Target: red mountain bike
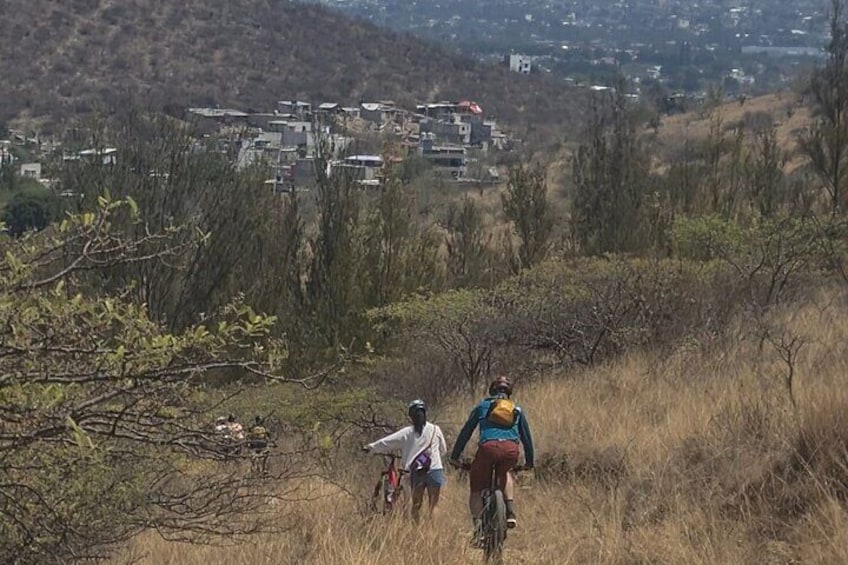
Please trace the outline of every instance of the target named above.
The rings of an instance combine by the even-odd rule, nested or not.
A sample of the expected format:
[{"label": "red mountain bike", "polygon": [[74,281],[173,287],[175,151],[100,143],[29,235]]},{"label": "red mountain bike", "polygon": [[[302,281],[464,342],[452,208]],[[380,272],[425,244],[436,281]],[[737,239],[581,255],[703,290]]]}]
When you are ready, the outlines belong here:
[{"label": "red mountain bike", "polygon": [[376,483],[372,494],[370,506],[372,511],[387,515],[397,511],[402,506],[405,501],[406,497],[405,489],[401,483],[402,476],[408,472],[397,467],[397,461],[400,457],[391,453],[390,455],[383,455],[387,462],[387,468],[381,472],[380,478]]}]

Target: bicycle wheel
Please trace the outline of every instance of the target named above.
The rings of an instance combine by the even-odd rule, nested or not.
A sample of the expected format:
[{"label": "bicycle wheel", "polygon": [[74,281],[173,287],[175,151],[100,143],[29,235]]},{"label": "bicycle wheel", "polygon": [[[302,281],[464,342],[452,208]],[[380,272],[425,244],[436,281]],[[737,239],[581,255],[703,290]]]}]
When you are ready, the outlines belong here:
[{"label": "bicycle wheel", "polygon": [[402,485],[398,485],[394,490],[392,495],[391,506],[391,512],[396,513],[402,514],[405,506],[406,500],[406,491]]},{"label": "bicycle wheel", "polygon": [[387,479],[385,475],[382,475],[375,485],[371,499],[370,507],[373,512],[381,514],[385,514],[387,510],[386,507],[385,491]]},{"label": "bicycle wheel", "polygon": [[484,553],[485,561],[490,563],[501,564],[503,561],[503,548],[506,537],[507,526],[506,521],[506,509],[504,496],[501,490],[497,489],[488,498],[484,513]]}]

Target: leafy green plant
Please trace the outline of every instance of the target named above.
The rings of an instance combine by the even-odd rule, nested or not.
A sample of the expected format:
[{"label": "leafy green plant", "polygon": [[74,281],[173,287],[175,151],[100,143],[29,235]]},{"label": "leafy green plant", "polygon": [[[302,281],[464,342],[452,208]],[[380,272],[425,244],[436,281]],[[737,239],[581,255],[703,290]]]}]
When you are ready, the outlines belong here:
[{"label": "leafy green plant", "polygon": [[10,234],[14,236],[20,236],[31,230],[39,231],[44,229],[60,216],[61,204],[58,199],[50,190],[40,186],[24,188],[13,193],[2,212],[2,220]]},{"label": "leafy green plant", "polygon": [[[70,216],[51,229],[15,240],[0,240],[4,258],[0,264],[0,449],[4,463],[0,471],[0,561],[22,563],[78,560],[103,556],[111,546],[148,527],[170,537],[234,536],[263,528],[255,515],[270,493],[213,463],[221,451],[210,429],[210,410],[216,405],[215,394],[202,392],[197,386],[212,372],[228,371],[277,383],[297,382],[308,387],[316,382],[288,378],[280,372],[287,355],[285,343],[270,336],[275,318],[259,314],[238,299],[178,332],[171,333],[148,315],[147,308],[91,283],[88,273],[125,264],[162,261],[205,239],[200,233],[187,240],[176,237],[183,228],[176,226],[138,238],[116,226],[139,221],[137,204],[131,199],[114,200],[101,195],[94,210]],[[278,469],[279,477],[292,470]]]}]

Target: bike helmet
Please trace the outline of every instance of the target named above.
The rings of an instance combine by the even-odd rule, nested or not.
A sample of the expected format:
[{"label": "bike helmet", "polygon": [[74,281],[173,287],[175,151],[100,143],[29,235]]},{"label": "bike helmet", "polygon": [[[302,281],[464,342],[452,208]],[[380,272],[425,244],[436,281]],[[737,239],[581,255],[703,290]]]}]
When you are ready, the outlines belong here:
[{"label": "bike helmet", "polygon": [[420,410],[421,411],[426,412],[426,405],[424,401],[420,399],[416,399],[408,404],[408,413],[410,416],[415,412]]},{"label": "bike helmet", "polygon": [[489,394],[493,396],[500,393],[511,396],[513,389],[512,381],[507,376],[498,376],[489,384]]}]

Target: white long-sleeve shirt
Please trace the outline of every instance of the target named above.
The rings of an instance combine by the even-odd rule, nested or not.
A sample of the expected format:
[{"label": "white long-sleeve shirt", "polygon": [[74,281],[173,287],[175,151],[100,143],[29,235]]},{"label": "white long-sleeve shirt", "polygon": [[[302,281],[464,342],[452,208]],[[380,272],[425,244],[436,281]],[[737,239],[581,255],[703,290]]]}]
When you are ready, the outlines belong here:
[{"label": "white long-sleeve shirt", "polygon": [[427,422],[420,435],[416,433],[413,426],[408,426],[368,445],[369,451],[373,453],[387,454],[401,449],[402,468],[408,470],[413,460],[426,449],[430,448],[431,470],[443,469],[442,456],[447,453],[447,445],[442,431],[438,425]]}]

